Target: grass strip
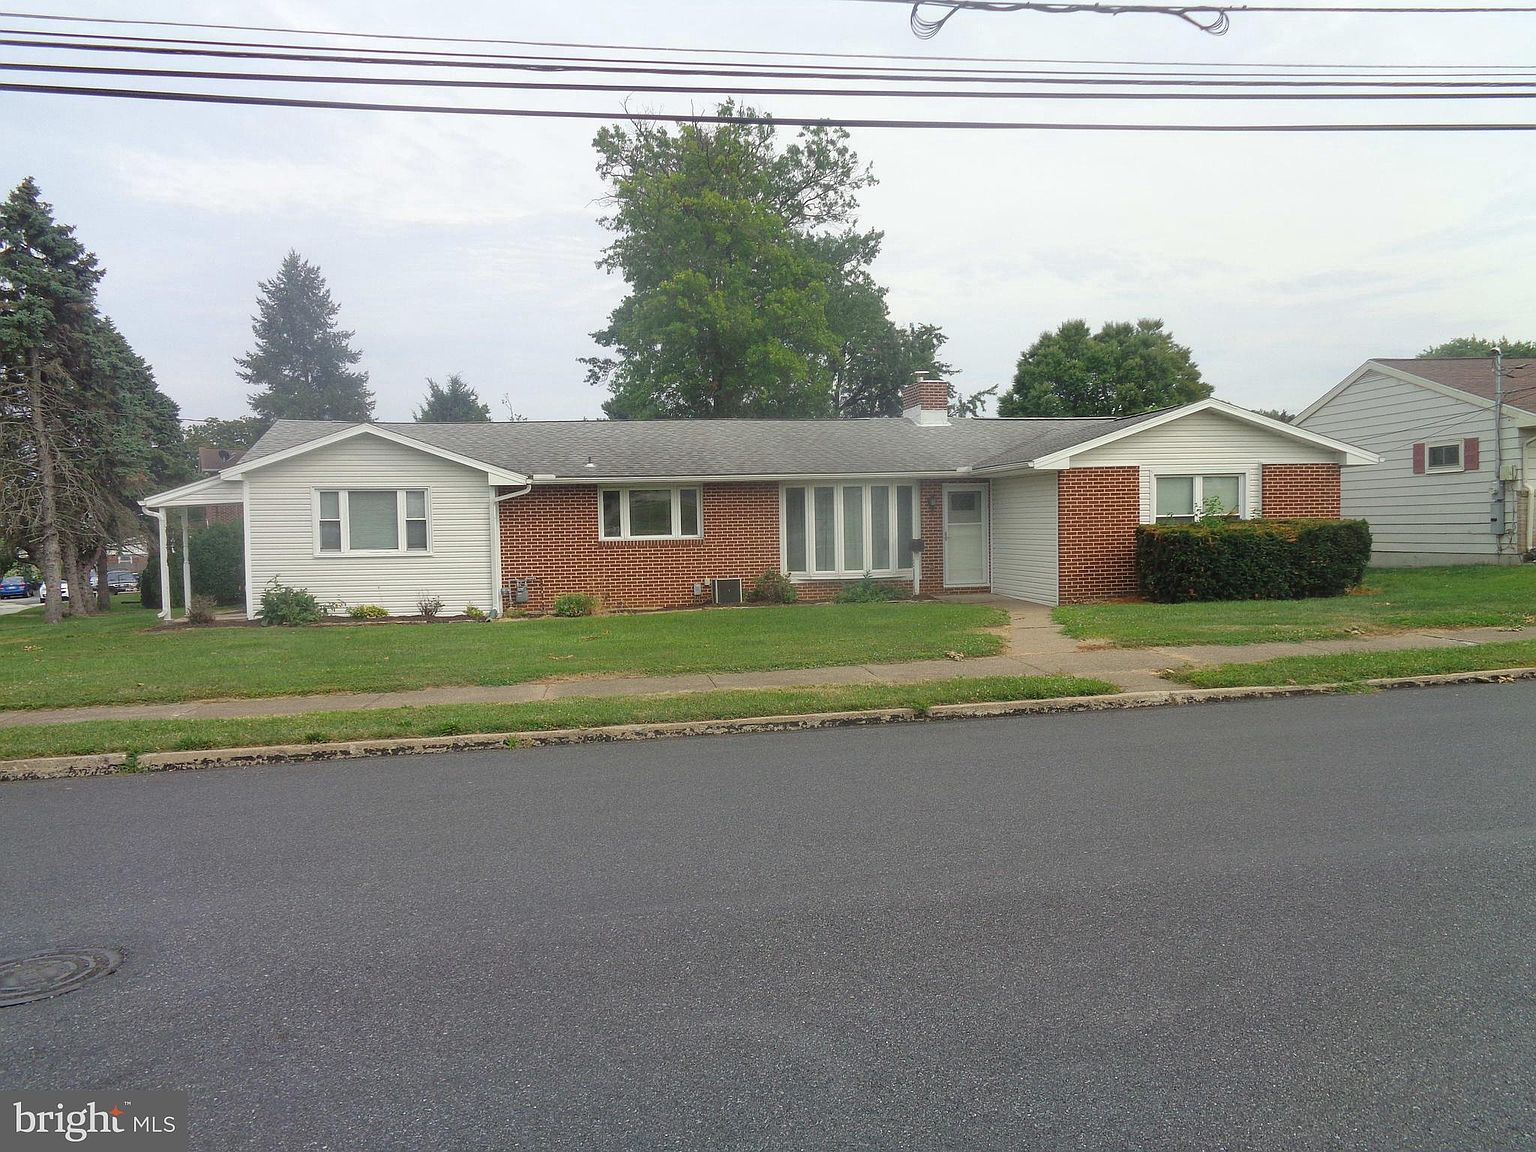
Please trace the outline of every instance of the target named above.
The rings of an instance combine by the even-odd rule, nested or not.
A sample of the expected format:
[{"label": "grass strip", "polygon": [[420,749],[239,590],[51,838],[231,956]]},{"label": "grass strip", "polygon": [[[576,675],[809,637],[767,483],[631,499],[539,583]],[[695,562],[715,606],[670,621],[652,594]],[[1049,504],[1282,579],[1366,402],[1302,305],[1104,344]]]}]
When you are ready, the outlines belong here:
[{"label": "grass strip", "polygon": [[1196,687],[1207,688],[1355,682],[1378,678],[1426,675],[1536,666],[1536,641],[1526,640],[1504,643],[1281,658],[1254,663],[1236,663],[1202,666],[1168,673],[1170,679]]},{"label": "grass strip", "polygon": [[513,684],[551,678],[732,672],[938,659],[953,651],[971,657],[997,654],[1004,640],[988,630],[1007,624],[1007,613],[986,605],[937,602],[785,605],[564,619],[533,619],[481,624],[459,622],[351,624],[293,628],[231,627],[157,627],[153,613],[121,604],[105,615],[44,625],[37,610],[0,618],[0,710],[348,692],[381,692],[439,686]]},{"label": "grass strip", "polygon": [[1122,647],[1215,644],[1234,645],[1344,638],[1425,628],[1509,627],[1528,623],[1536,612],[1536,566],[1471,565],[1413,569],[1391,568],[1369,570],[1363,588],[1346,596],[1294,601],[1239,601],[1184,604],[1112,603],[1062,606],[1053,610],[1053,618],[1073,638],[1105,640]]},{"label": "grass strip", "polygon": [[959,678],[906,684],[876,684],[814,688],[737,690],[646,696],[567,699],[508,705],[456,705],[305,714],[285,717],[82,722],[0,729],[0,760],[117,752],[127,753],[328,742],[381,738],[447,736],[489,732],[528,731],[638,723],[693,721],[897,707],[921,709],[941,704],[1113,694],[1119,689],[1101,680],[1065,676]]}]

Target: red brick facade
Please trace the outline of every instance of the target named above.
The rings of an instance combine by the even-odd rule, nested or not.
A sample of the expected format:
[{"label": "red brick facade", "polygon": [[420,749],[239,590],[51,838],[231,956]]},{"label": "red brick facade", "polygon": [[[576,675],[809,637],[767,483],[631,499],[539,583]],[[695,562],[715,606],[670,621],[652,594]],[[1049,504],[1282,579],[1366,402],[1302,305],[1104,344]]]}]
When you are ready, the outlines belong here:
[{"label": "red brick facade", "polygon": [[1266,464],[1262,466],[1261,489],[1262,516],[1266,518],[1307,517],[1338,518],[1341,514],[1341,466],[1337,464]]},{"label": "red brick facade", "polygon": [[[702,484],[702,539],[608,540],[599,539],[599,502],[597,486],[548,486],[499,504],[503,582],[507,586],[529,579],[529,611],[549,611],[556,596],[565,593],[595,594],[607,610],[629,610],[709,603],[709,580],[717,578],[742,578],[746,594],[757,576],[780,565],[779,486],[772,483]],[[706,595],[695,599],[692,585],[703,582]]]},{"label": "red brick facade", "polygon": [[[704,535],[700,539],[600,540],[598,487],[594,485],[540,487],[499,504],[503,584],[529,580],[529,611],[548,612],[558,594],[574,592],[596,595],[607,610],[641,610],[709,603],[711,578],[741,578],[745,595],[761,572],[780,569],[780,489],[777,483],[717,483],[701,485]],[[1135,535],[1141,512],[1140,473],[1135,466],[1068,469],[1058,474],[1059,599],[1068,603],[1136,595]],[[1262,515],[1338,517],[1340,510],[1340,468],[1331,464],[1263,465]],[[943,480],[927,480],[917,485],[919,527],[924,541],[921,593],[928,595],[989,589],[944,587]],[[801,601],[831,600],[845,582],[819,579],[796,585]],[[692,594],[695,582],[705,586],[702,597]]]},{"label": "red brick facade", "polygon": [[1138,588],[1135,558],[1135,533],[1140,520],[1140,475],[1137,466],[1072,468],[1058,473],[1058,497],[1059,599],[1066,603],[1134,595]]},{"label": "red brick facade", "polygon": [[[639,610],[710,603],[710,579],[740,577],[745,595],[762,571],[780,568],[780,489],[777,483],[719,483],[702,485],[703,536],[699,539],[600,540],[598,487],[594,485],[540,487],[499,504],[503,584],[511,588],[520,580],[529,580],[528,611],[549,612],[557,595],[570,592],[594,594],[608,610]],[[927,481],[917,484],[918,514],[924,541],[922,593],[988,590],[944,588],[943,582],[943,498],[941,481]],[[799,601],[831,600],[848,581],[809,579],[796,585]],[[702,597],[692,595],[695,582],[705,585]]]}]

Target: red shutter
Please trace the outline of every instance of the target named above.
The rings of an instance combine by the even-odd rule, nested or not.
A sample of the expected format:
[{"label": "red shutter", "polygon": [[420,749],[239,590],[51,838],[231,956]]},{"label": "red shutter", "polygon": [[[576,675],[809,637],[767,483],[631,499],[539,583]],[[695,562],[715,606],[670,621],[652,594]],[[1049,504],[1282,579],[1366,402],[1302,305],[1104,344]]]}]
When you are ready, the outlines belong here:
[{"label": "red shutter", "polygon": [[1480,466],[1480,440],[1475,437],[1464,439],[1463,448],[1463,466],[1466,471],[1478,471]]},{"label": "red shutter", "polygon": [[1412,469],[1414,474],[1424,474],[1426,470],[1426,444],[1421,442],[1412,444]]}]

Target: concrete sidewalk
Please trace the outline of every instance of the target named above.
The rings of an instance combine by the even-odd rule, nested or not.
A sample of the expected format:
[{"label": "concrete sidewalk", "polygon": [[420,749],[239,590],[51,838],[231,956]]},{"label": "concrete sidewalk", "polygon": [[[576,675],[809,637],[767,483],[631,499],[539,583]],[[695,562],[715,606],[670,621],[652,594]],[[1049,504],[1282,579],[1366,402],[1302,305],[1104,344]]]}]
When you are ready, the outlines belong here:
[{"label": "concrete sidewalk", "polygon": [[457,686],[382,693],[356,693],[0,712],[0,727],[101,720],[146,720],[288,716],[317,712],[365,710],[436,705],[522,703],[577,697],[596,697],[738,689],[761,689],[915,682],[963,677],[1063,674],[1104,679],[1129,692],[1168,689],[1170,683],[1156,674],[1162,670],[1208,663],[1248,663],[1289,656],[1461,646],[1536,638],[1536,628],[1509,630],[1493,628],[1409,632],[1351,639],[1233,646],[1211,645],[1130,649],[1086,647],[1066,635],[1050,619],[1050,608],[997,597],[980,596],[964,598],[993,604],[1009,612],[1006,652],[999,656],[735,673],[610,677],[533,682],[499,686]]}]

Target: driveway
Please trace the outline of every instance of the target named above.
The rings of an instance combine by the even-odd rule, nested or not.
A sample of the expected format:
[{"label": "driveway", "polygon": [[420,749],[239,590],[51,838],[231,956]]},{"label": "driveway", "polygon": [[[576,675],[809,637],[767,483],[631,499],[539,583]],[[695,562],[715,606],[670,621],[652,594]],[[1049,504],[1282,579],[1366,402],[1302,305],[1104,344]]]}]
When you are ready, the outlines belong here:
[{"label": "driveway", "polygon": [[14,600],[10,599],[0,600],[0,617],[35,607],[41,602],[35,597],[29,597],[24,599]]},{"label": "driveway", "polygon": [[121,945],[128,955],[118,974],[56,999],[0,1010],[0,1082],[33,1088],[184,1089],[191,1093],[193,1148],[1457,1148],[1529,1148],[1536,1133],[1536,786],[1521,718],[1536,713],[1536,684],[1519,684],[1242,704],[0,785],[1,955],[54,946]]}]

